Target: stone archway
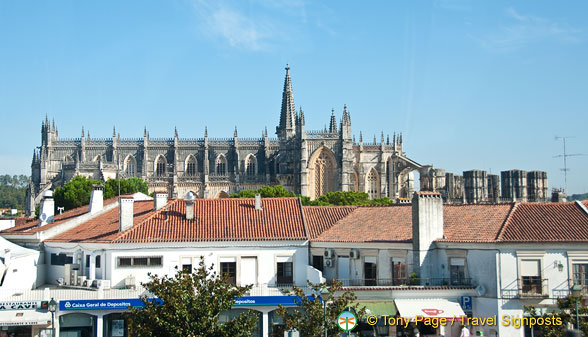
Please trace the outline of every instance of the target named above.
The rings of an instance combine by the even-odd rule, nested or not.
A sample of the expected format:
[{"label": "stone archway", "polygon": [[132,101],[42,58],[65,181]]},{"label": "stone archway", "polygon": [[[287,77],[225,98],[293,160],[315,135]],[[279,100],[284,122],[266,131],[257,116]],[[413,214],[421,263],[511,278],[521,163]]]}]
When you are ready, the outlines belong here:
[{"label": "stone archway", "polygon": [[221,191],[217,193],[214,199],[218,199],[229,198],[229,194],[228,193],[224,191]]},{"label": "stone archway", "polygon": [[336,191],[336,181],[335,177],[337,170],[337,163],[333,152],[329,149],[323,146],[315,152],[311,158],[309,169],[310,173],[309,178],[309,192],[311,199],[315,199],[329,192]]}]

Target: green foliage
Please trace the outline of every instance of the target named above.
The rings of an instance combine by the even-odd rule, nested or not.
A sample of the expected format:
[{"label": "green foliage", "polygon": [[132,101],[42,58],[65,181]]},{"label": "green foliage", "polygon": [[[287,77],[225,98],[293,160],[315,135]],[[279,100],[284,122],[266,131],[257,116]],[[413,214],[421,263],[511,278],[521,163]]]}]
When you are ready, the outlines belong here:
[{"label": "green foliage", "polygon": [[[308,337],[323,336],[324,332],[324,307],[320,300],[307,297],[303,289],[295,286],[288,293],[296,296],[301,299],[298,303],[299,310],[290,312],[284,307],[280,305],[276,313],[283,319],[285,326],[285,331],[295,329],[299,331],[301,337]],[[326,303],[327,332],[329,336],[341,336],[341,331],[338,326],[336,319],[339,314],[349,308],[353,308],[357,315],[358,319],[362,319],[366,312],[365,307],[359,307],[359,303],[352,304],[356,299],[355,293],[348,291],[341,292],[342,283],[335,280],[329,287],[326,283],[316,284],[308,283],[314,294],[320,293],[320,290],[326,288],[329,294],[323,295],[323,299]]]},{"label": "green foliage", "polygon": [[588,336],[588,320],[585,318],[588,313],[588,307],[581,307],[581,298],[577,298],[569,295],[569,297],[557,300],[559,311],[558,313],[538,315],[535,307],[529,306],[525,307],[525,312],[529,314],[532,317],[552,318],[553,319],[560,318],[562,323],[561,325],[553,324],[548,324],[540,325],[539,327],[544,337],[565,337],[568,323],[571,323],[575,329],[576,320],[575,316],[576,304],[576,299],[579,304],[578,311],[580,318],[580,323],[579,327],[584,336]]},{"label": "green foliage", "polygon": [[386,197],[370,200],[368,193],[350,191],[344,192],[340,191],[334,192],[330,192],[322,196],[315,200],[311,200],[309,197],[297,195],[291,191],[287,191],[284,187],[279,185],[275,186],[265,186],[255,190],[245,190],[235,194],[230,195],[231,198],[253,198],[258,192],[262,198],[277,197],[300,197],[301,201],[304,206],[318,206],[341,205],[364,205],[368,206],[387,205],[393,204],[393,201]]},{"label": "green foliage", "polygon": [[0,208],[24,209],[25,195],[29,177],[24,175],[0,175]]},{"label": "green foliage", "polygon": [[584,200],[588,200],[588,193],[585,193],[581,194],[573,194],[567,199],[571,201],[576,200],[580,200],[580,201]]},{"label": "green foliage", "polygon": [[[118,195],[118,180],[114,179],[110,179],[106,182],[87,178],[82,176],[76,176],[63,186],[55,189],[54,194],[55,203],[56,207],[63,207],[67,210],[89,204],[93,184],[104,184],[104,189],[103,198],[108,199]],[[140,178],[136,177],[120,180],[120,190],[121,194],[129,194],[139,192],[147,194],[148,190],[148,184]]]},{"label": "green foliage", "polygon": [[143,297],[144,308],[133,308],[126,316],[129,321],[129,336],[148,337],[172,337],[179,336],[202,337],[222,337],[229,336],[240,337],[251,336],[252,332],[256,326],[257,316],[251,312],[242,313],[234,319],[225,323],[219,323],[218,318],[221,313],[230,309],[234,304],[235,298],[243,296],[252,286],[237,287],[227,282],[226,277],[220,277],[213,270],[213,266],[207,269],[201,260],[199,267],[192,273],[177,271],[174,277],[149,275],[150,281],[142,285],[147,289],[147,291],[163,301],[163,304],[154,303]]}]

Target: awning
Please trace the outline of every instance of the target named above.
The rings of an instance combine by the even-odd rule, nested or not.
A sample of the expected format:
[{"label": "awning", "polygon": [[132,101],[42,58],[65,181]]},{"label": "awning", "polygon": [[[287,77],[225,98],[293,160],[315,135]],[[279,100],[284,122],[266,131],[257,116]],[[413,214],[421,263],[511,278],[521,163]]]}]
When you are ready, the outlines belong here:
[{"label": "awning", "polygon": [[51,312],[44,312],[29,310],[24,311],[12,310],[5,311],[0,311],[0,326],[19,326],[42,325],[49,325],[51,322]]},{"label": "awning", "polygon": [[395,303],[401,317],[412,320],[414,321],[417,316],[425,318],[448,318],[455,319],[455,321],[460,321],[460,316],[466,316],[459,303],[450,301],[446,299],[396,299]]},{"label": "awning", "polygon": [[393,301],[362,301],[360,302],[352,303],[352,305],[359,304],[358,308],[366,307],[366,315],[375,315],[379,317],[383,315],[395,316],[397,311]]}]

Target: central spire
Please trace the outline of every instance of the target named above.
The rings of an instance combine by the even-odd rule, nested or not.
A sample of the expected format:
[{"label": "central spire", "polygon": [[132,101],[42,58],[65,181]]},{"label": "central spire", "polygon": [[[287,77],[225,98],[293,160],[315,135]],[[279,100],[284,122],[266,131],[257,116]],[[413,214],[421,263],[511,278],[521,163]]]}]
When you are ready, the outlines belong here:
[{"label": "central spire", "polygon": [[290,138],[295,135],[296,121],[296,113],[291,80],[290,73],[290,68],[288,64],[285,66],[286,73],[282,98],[282,102],[280,118],[280,123],[277,128],[276,132],[280,138]]}]

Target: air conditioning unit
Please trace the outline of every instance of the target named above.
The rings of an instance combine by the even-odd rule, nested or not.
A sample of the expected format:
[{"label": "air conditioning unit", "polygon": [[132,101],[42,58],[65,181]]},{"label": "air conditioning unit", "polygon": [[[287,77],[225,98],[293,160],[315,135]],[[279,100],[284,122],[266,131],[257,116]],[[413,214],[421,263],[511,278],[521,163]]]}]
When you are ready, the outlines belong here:
[{"label": "air conditioning unit", "polygon": [[359,259],[360,257],[360,253],[359,249],[352,249],[350,252],[350,258],[353,259]]},{"label": "air conditioning unit", "polygon": [[96,280],[97,288],[100,289],[110,289],[111,287],[111,285],[110,280]]},{"label": "air conditioning unit", "polygon": [[334,265],[333,259],[325,259],[325,266],[328,267],[333,267]]},{"label": "air conditioning unit", "polygon": [[77,276],[78,278],[80,270],[79,272],[80,267],[79,264],[65,264],[64,267],[64,285],[76,285],[77,281]]},{"label": "air conditioning unit", "polygon": [[76,285],[79,286],[83,286],[87,278],[87,276],[78,276],[77,279],[77,281]]},{"label": "air conditioning unit", "polygon": [[87,279],[83,282],[82,286],[89,288],[93,285],[94,281],[95,280],[90,279]]},{"label": "air conditioning unit", "polygon": [[133,288],[131,289],[136,289],[136,280],[134,276],[135,275],[130,275],[125,278],[125,287],[128,289]]},{"label": "air conditioning unit", "polygon": [[333,258],[335,254],[333,249],[325,249],[324,254],[324,258],[329,259]]}]

